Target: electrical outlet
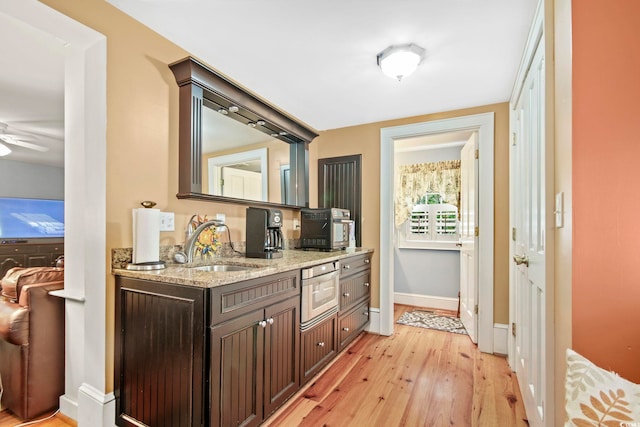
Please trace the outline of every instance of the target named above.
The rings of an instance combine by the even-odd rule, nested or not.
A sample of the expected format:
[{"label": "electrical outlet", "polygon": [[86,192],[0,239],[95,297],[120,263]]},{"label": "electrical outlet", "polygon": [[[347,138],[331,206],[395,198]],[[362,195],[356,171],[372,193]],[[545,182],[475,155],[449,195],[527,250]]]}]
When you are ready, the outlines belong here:
[{"label": "electrical outlet", "polygon": [[174,231],[175,229],[175,216],[173,212],[160,212],[160,231]]},{"label": "electrical outlet", "polygon": [[299,220],[294,218],[293,221],[293,228],[294,230],[298,230],[300,227]]}]

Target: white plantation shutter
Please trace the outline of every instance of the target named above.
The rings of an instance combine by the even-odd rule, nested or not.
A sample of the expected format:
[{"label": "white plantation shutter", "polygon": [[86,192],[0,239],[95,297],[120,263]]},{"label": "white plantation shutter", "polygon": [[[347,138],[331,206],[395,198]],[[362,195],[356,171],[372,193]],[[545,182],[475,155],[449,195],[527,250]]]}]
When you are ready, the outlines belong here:
[{"label": "white plantation shutter", "polygon": [[449,204],[419,204],[414,206],[409,217],[405,223],[399,230],[399,248],[415,248],[456,249],[454,244],[458,239],[458,210],[456,206]]}]

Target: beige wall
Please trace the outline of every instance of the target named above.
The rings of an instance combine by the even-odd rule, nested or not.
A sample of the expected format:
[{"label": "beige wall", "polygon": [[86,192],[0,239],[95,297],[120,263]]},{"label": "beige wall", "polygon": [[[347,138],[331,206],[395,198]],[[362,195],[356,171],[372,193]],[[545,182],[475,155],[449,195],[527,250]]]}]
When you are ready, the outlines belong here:
[{"label": "beige wall", "polygon": [[[381,128],[489,112],[495,112],[495,166],[494,183],[495,204],[494,295],[494,322],[506,324],[509,322],[508,289],[509,212],[508,205],[509,111],[508,102],[492,105],[362,125],[321,132],[319,137],[312,142],[310,148],[310,157],[314,159],[358,154],[362,154],[362,246],[375,249],[372,271],[372,307],[380,307],[379,294],[379,251],[380,191],[381,185],[392,185],[380,182],[380,132]],[[312,160],[310,166],[310,206],[317,206],[318,184],[317,173],[317,162]]]}]

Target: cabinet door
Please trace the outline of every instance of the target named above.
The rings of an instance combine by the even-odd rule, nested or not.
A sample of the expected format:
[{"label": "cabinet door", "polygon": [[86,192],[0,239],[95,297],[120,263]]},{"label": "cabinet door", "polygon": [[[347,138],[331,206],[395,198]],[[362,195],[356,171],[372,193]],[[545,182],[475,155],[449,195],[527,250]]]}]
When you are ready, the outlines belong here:
[{"label": "cabinet door", "polygon": [[119,277],[116,280],[116,315],[115,368],[116,422],[119,426],[189,427],[204,424],[204,409],[203,402],[205,377],[203,372],[205,324],[204,311],[204,289]]},{"label": "cabinet door", "polygon": [[259,324],[265,319],[264,310],[260,309],[246,314],[233,320],[224,323],[211,329],[211,412],[210,425],[223,427],[230,426],[256,426],[261,423],[263,416],[263,401],[262,396],[264,372],[263,364],[264,358],[264,342],[265,328]]},{"label": "cabinet door", "polygon": [[270,306],[264,311],[268,324],[265,330],[265,363],[264,414],[266,418],[276,409],[288,398],[298,390],[299,382],[299,324],[300,314],[298,309],[300,297],[295,297]]},{"label": "cabinet door", "polygon": [[37,253],[39,254],[30,254],[26,255],[26,263],[27,267],[40,267],[47,266],[47,267],[51,265],[51,254]]},{"label": "cabinet door", "polygon": [[302,366],[301,371],[301,383],[303,384],[312,377],[337,354],[336,326],[337,318],[336,314],[308,330],[302,333],[301,354],[301,360]]}]

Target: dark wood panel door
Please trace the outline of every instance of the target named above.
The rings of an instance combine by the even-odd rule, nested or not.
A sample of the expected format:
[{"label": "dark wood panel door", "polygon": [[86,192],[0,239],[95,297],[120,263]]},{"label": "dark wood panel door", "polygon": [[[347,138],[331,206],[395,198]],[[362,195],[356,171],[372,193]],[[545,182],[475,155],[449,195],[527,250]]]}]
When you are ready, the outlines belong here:
[{"label": "dark wood panel door", "polygon": [[298,309],[299,303],[298,296],[270,306],[265,311],[265,316],[268,324],[265,330],[265,361],[264,416],[268,416],[298,390],[299,384],[299,324],[300,314]]},{"label": "dark wood panel door", "polygon": [[205,379],[203,362],[204,358],[204,289],[126,278],[116,278],[116,312],[115,371],[116,423],[121,426],[188,427],[204,424]]},{"label": "dark wood panel door", "polygon": [[351,217],[356,225],[356,242],[357,246],[361,246],[361,199],[362,195],[361,172],[361,155],[352,155],[339,157],[318,159],[318,207],[334,207],[338,208],[349,209],[351,213]]},{"label": "dark wood panel door", "polygon": [[264,309],[259,309],[222,324],[211,329],[211,382],[210,386],[211,402],[211,410],[210,425],[222,427],[233,426],[258,426],[263,420],[263,411],[264,345],[265,327],[260,323],[265,320]]}]

